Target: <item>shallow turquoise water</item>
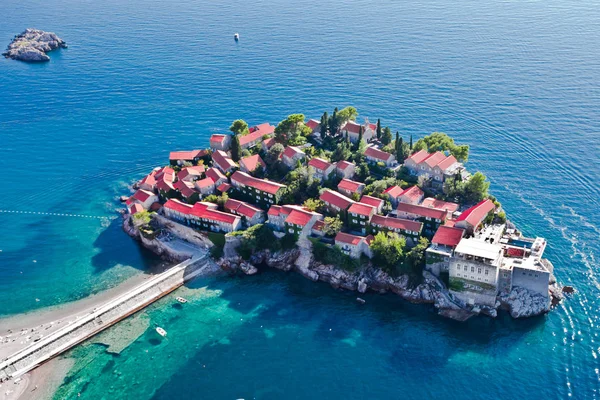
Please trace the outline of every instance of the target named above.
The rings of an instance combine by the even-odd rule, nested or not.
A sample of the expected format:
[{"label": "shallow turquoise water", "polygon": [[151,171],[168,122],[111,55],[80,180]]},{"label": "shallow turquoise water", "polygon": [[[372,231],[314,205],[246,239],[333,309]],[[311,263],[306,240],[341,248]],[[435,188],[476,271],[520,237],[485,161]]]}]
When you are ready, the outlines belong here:
[{"label": "shallow turquoise water", "polygon": [[[60,393],[82,393],[83,398],[340,398],[432,397],[441,393],[451,398],[527,397],[532,398],[598,398],[600,386],[598,333],[600,232],[598,169],[600,162],[600,9],[592,1],[410,2],[359,1],[348,4],[302,0],[293,3],[265,0],[256,2],[138,1],[121,2],[33,1],[4,0],[0,5],[0,38],[7,43],[14,34],[29,26],[55,31],[69,43],[69,49],[53,53],[51,63],[36,66],[0,59],[0,166],[4,172],[0,210],[68,213],[107,218],[68,217],[0,212],[0,315],[22,312],[75,299],[104,288],[157,263],[121,232],[114,210],[127,184],[166,159],[169,149],[205,146],[210,133],[224,130],[238,116],[252,123],[276,122],[289,113],[301,111],[314,118],[336,106],[355,105],[362,116],[379,117],[406,138],[441,130],[472,146],[469,169],[482,171],[493,180],[492,190],[525,233],[545,236],[551,244],[547,254],[556,266],[559,280],[576,286],[580,293],[550,315],[528,321],[481,319],[460,325],[437,318],[428,307],[408,305],[390,296],[370,296],[366,307],[357,307],[352,296],[284,274],[269,273],[246,279],[194,282],[193,287],[207,286],[212,291],[196,293],[200,304],[175,310],[167,298],[146,313],[169,331],[170,340],[155,346],[151,330],[117,357],[97,345],[82,346],[73,353],[89,363],[72,374]],[[227,324],[210,323],[218,314]],[[240,43],[233,42],[232,33],[240,31]],[[154,360],[143,359],[150,348]]]}]

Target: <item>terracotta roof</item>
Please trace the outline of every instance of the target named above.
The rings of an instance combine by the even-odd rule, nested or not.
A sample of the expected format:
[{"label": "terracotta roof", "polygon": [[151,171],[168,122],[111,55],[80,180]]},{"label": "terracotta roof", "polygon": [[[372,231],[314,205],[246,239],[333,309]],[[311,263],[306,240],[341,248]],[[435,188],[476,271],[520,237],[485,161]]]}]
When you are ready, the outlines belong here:
[{"label": "terracotta roof", "polygon": [[231,214],[218,211],[210,207],[217,206],[210,203],[199,202],[193,205],[186,204],[176,199],[170,199],[165,203],[164,207],[177,211],[184,214],[195,216],[199,218],[205,218],[212,221],[223,222],[229,224],[233,224],[240,217]]},{"label": "terracotta roof", "polygon": [[132,215],[137,213],[138,212],[144,211],[144,209],[142,205],[138,203],[134,203],[134,204],[130,206],[129,211]]},{"label": "terracotta roof", "polygon": [[379,215],[374,215],[371,220],[371,224],[378,225],[389,228],[398,229],[415,232],[421,232],[423,224],[420,222],[398,218],[387,217]]},{"label": "terracotta roof", "polygon": [[223,183],[217,187],[217,191],[218,190],[223,193],[228,191],[231,187],[232,186],[228,183],[224,183],[226,182]]},{"label": "terracotta roof", "polygon": [[337,163],[336,168],[341,170],[343,171],[347,169],[347,168],[351,166],[355,166],[356,165],[346,160],[342,160]]},{"label": "terracotta roof", "polygon": [[156,172],[155,177],[157,181],[161,180],[172,181],[174,180],[174,176],[175,174],[174,170],[170,167],[163,167]]},{"label": "terracotta roof", "polygon": [[453,247],[457,246],[464,234],[464,230],[463,229],[446,226],[440,226],[432,239],[431,243]]},{"label": "terracotta roof", "polygon": [[439,209],[445,210],[451,213],[452,213],[458,210],[459,206],[458,204],[450,202],[447,202],[433,198],[425,198],[422,203],[421,205],[425,207],[429,207]]},{"label": "terracotta roof", "polygon": [[383,151],[375,148],[373,147],[368,147],[365,151],[364,155],[367,157],[373,158],[384,161],[388,161],[392,156],[392,154]]},{"label": "terracotta roof", "polygon": [[350,133],[359,134],[360,128],[361,125],[357,123],[354,121],[348,121],[344,126],[342,129],[343,131],[347,131]]},{"label": "terracotta roof", "polygon": [[480,202],[479,203],[463,212],[456,220],[456,222],[465,221],[473,226],[478,226],[486,217],[489,212],[495,209],[494,203],[491,200],[487,199]]},{"label": "terracotta roof", "polygon": [[447,217],[447,211],[416,205],[405,203],[399,203],[397,209],[400,212],[404,212],[417,215],[423,217],[428,217],[438,219],[444,221]]},{"label": "terracotta roof", "polygon": [[443,153],[439,151],[437,151],[437,152],[429,154],[430,155],[421,162],[423,162],[427,165],[432,168],[437,165],[442,161],[446,159],[446,155]]},{"label": "terracotta roof", "polygon": [[241,171],[236,171],[231,177],[231,181],[234,182],[235,181],[242,184],[246,186],[252,187],[264,192],[272,194],[276,194],[278,190],[287,187],[281,184],[263,179],[254,178],[247,174]]},{"label": "terracotta roof", "polygon": [[188,167],[184,168],[177,174],[177,178],[180,180],[187,178],[188,176],[192,176],[196,177],[201,176],[204,171],[204,167],[202,166],[199,166],[195,167]]},{"label": "terracotta roof", "polygon": [[364,183],[353,181],[349,179],[342,179],[339,183],[337,187],[340,189],[352,192],[356,192],[359,191],[360,187],[364,187]]},{"label": "terracotta roof", "polygon": [[209,168],[206,172],[206,177],[207,177],[213,180],[213,182],[216,182],[221,179],[227,180],[226,176],[219,170],[216,168]]},{"label": "terracotta roof", "polygon": [[386,202],[382,199],[381,199],[366,195],[363,195],[360,200],[359,202],[365,204],[378,208],[384,204]]},{"label": "terracotta roof", "polygon": [[395,199],[403,193],[405,191],[400,187],[395,185],[386,189],[383,193],[386,194]]},{"label": "terracotta roof", "polygon": [[272,137],[263,141],[263,146],[266,147],[267,150],[271,148],[276,142],[275,138],[272,138]]},{"label": "terracotta roof", "polygon": [[364,237],[350,234],[341,232],[337,232],[335,239],[335,242],[341,242],[347,244],[349,244],[355,246],[359,245],[361,241],[362,241],[366,238]]},{"label": "terracotta roof", "polygon": [[301,155],[303,156],[306,154],[298,148],[294,146],[287,146],[282,154],[284,156],[290,158],[292,158],[297,155]]},{"label": "terracotta roof", "polygon": [[210,143],[213,144],[213,143],[217,144],[221,144],[221,145],[226,141],[228,136],[230,136],[231,135],[219,134],[213,134],[210,139]]},{"label": "terracotta roof", "polygon": [[177,151],[171,152],[169,156],[169,160],[181,160],[190,161],[194,159],[195,158],[199,158],[204,156],[208,154],[209,153],[205,150],[193,150],[189,151]]},{"label": "terracotta roof", "polygon": [[188,198],[192,196],[192,195],[197,192],[195,191],[187,185],[185,181],[179,180],[174,185],[175,189],[177,189],[184,197]]},{"label": "terracotta roof", "polygon": [[376,213],[376,211],[375,207],[370,205],[358,202],[353,204],[352,204],[348,210],[349,213],[353,213],[355,214],[369,216]]},{"label": "terracotta roof", "polygon": [[280,215],[280,214],[282,207],[277,205],[271,205],[269,209],[267,214],[270,216],[276,216]]},{"label": "terracotta roof", "polygon": [[313,158],[309,161],[308,166],[310,166],[316,169],[321,171],[325,171],[330,168],[331,168],[332,164],[323,159],[315,157],[316,158]]},{"label": "terracotta roof", "polygon": [[285,220],[286,223],[298,225],[302,226],[306,226],[313,216],[313,214],[311,213],[299,210],[292,210],[288,216]]},{"label": "terracotta roof", "polygon": [[317,128],[320,124],[320,121],[319,121],[315,119],[311,119],[304,124],[309,128],[314,131],[316,127]]},{"label": "terracotta roof", "polygon": [[216,150],[212,155],[213,162],[221,168],[221,169],[226,170],[236,167],[237,165],[228,155],[228,154],[221,150]]},{"label": "terracotta roof", "polygon": [[417,185],[411,187],[404,190],[398,197],[403,196],[404,196],[413,201],[415,201],[421,198],[424,194],[424,193]]},{"label": "terracotta roof", "polygon": [[429,153],[425,150],[421,150],[408,157],[407,161],[408,160],[411,160],[418,164],[428,157],[429,155]]},{"label": "terracotta roof", "polygon": [[154,196],[154,193],[146,190],[140,189],[133,194],[132,198],[141,202],[145,202],[146,200],[152,196]]},{"label": "terracotta roof", "polygon": [[156,188],[162,191],[169,192],[167,191],[172,190],[175,188],[174,187],[171,181],[161,179],[161,180],[158,181],[156,185]]},{"label": "terracotta roof", "polygon": [[456,158],[454,156],[450,155],[436,165],[443,171],[444,171],[450,167],[451,166],[458,162]]},{"label": "terracotta roof", "polygon": [[253,206],[248,203],[240,201],[233,199],[228,199],[224,206],[225,209],[231,211],[235,211],[240,214],[248,218],[253,218],[256,214],[261,212],[262,210]]},{"label": "terracotta roof", "polygon": [[321,194],[320,198],[321,200],[337,207],[344,210],[348,208],[354,201],[343,195],[337,192],[327,189]]},{"label": "terracotta roof", "polygon": [[141,180],[140,180],[139,184],[147,184],[152,186],[156,184],[155,172],[152,172],[146,176]]},{"label": "terracotta roof", "polygon": [[249,171],[254,171],[258,168],[259,164],[261,167],[266,168],[266,164],[264,162],[258,154],[256,154],[240,159],[239,163],[241,167],[243,167]]},{"label": "terracotta roof", "polygon": [[196,181],[195,184],[198,188],[206,188],[211,186],[215,184],[215,181],[209,177],[206,177],[206,178]]},{"label": "terracotta roof", "polygon": [[313,225],[312,229],[316,231],[322,231],[325,225],[323,220],[317,220]]},{"label": "terracotta roof", "polygon": [[250,128],[250,133],[244,136],[240,136],[239,139],[240,145],[243,146],[247,144],[261,139],[265,135],[273,135],[275,127],[268,123],[264,123],[257,126]]}]

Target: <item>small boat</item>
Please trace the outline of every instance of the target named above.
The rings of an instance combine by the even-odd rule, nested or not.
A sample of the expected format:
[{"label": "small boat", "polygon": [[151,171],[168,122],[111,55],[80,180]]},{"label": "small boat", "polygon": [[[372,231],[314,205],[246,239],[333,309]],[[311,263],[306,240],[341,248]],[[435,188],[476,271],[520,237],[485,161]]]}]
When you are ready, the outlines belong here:
[{"label": "small boat", "polygon": [[180,303],[184,304],[188,302],[188,300],[182,297],[176,297],[176,300]]},{"label": "small boat", "polygon": [[167,333],[164,329],[160,327],[156,327],[156,332],[163,337],[166,337]]},{"label": "small boat", "polygon": [[234,40],[237,41],[238,41],[240,36],[239,33],[235,33],[234,36]]},{"label": "small boat", "polygon": [[367,303],[366,302],[365,300],[359,297],[356,298],[356,299],[358,303],[363,304]]}]

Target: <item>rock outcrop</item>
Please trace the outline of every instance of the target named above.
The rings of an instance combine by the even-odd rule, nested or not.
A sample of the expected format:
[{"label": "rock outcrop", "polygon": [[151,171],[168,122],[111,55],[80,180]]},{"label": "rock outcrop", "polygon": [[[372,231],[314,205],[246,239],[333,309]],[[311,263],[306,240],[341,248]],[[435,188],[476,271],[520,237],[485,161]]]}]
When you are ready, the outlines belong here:
[{"label": "rock outcrop", "polygon": [[503,306],[508,308],[508,310],[513,318],[517,318],[530,317],[547,313],[550,309],[551,302],[549,298],[537,293],[533,293],[525,288],[517,287],[513,287],[510,293],[500,298]]},{"label": "rock outcrop", "polygon": [[66,48],[67,44],[54,33],[29,28],[20,34],[15,36],[3,55],[7,58],[28,62],[45,62],[51,59],[46,53],[58,48]]}]

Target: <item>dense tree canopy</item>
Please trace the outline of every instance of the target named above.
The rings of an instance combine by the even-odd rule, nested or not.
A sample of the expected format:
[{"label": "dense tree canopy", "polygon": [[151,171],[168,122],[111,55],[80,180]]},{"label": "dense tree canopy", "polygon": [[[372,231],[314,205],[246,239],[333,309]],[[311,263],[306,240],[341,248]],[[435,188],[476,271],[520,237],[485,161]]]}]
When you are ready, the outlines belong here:
[{"label": "dense tree canopy", "polygon": [[414,146],[414,150],[417,151],[424,149],[429,152],[442,151],[449,151],[459,162],[466,162],[468,159],[469,149],[469,145],[456,145],[453,139],[444,133],[440,132],[435,132],[418,140]]},{"label": "dense tree canopy", "polygon": [[242,156],[242,151],[239,139],[239,135],[234,135],[231,142],[231,157],[233,161],[238,162]]},{"label": "dense tree canopy", "polygon": [[352,107],[353,106],[348,106],[338,111],[336,115],[337,119],[338,126],[340,126],[344,123],[350,121],[355,121],[358,116],[358,112],[357,112],[356,108]]},{"label": "dense tree canopy", "polygon": [[281,121],[275,129],[275,139],[280,143],[284,145],[301,145],[306,143],[306,137],[310,135],[312,132],[304,123],[306,117],[302,114],[290,114],[285,120]]},{"label": "dense tree canopy", "polygon": [[241,136],[248,134],[249,132],[248,124],[243,120],[242,119],[238,119],[233,122],[229,129],[232,132],[236,135],[243,135]]},{"label": "dense tree canopy", "polygon": [[444,191],[449,199],[456,200],[462,203],[473,204],[478,202],[488,197],[488,191],[490,184],[485,175],[480,172],[477,172],[466,181],[462,181],[459,175],[447,181],[444,187]]},{"label": "dense tree canopy", "polygon": [[395,269],[402,260],[405,244],[405,239],[396,233],[392,232],[379,232],[372,241],[370,246],[373,253],[374,261],[389,271]]},{"label": "dense tree canopy", "polygon": [[325,217],[324,222],[323,233],[324,231],[325,235],[333,237],[334,236],[342,229],[343,225],[343,223],[338,214],[334,217]]}]

